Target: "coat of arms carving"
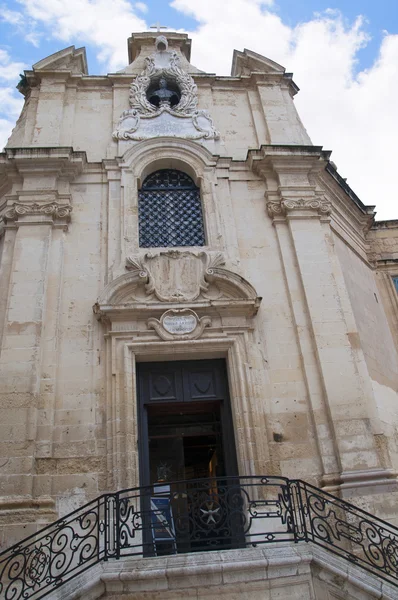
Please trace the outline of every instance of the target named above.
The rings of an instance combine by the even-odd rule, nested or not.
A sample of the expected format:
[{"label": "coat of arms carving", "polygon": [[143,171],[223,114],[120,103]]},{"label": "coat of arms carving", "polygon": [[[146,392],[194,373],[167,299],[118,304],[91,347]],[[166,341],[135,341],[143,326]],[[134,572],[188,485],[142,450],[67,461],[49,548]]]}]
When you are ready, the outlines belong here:
[{"label": "coat of arms carving", "polygon": [[209,289],[209,282],[206,277],[211,276],[213,269],[225,263],[222,254],[210,255],[204,252],[197,253],[186,251],[171,250],[157,254],[148,253],[141,259],[129,257],[126,262],[126,268],[131,271],[136,271],[139,276],[145,280],[145,291],[147,296],[154,296],[162,302],[191,302],[197,299],[201,294],[205,297]]}]

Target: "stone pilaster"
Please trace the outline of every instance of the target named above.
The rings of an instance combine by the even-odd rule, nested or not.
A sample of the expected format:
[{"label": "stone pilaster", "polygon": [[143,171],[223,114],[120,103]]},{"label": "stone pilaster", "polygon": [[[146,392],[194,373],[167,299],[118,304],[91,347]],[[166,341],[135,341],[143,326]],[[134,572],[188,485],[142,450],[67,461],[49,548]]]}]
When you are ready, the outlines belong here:
[{"label": "stone pilaster", "polygon": [[[56,390],[56,380],[59,301],[62,283],[63,243],[71,218],[72,210],[69,180],[81,169],[82,157],[73,165],[73,152],[49,149],[40,151],[18,150],[8,151],[2,166],[18,172],[1,212],[1,219],[5,230],[7,259],[1,262],[5,270],[7,293],[3,294],[0,302],[2,333],[0,351],[0,423],[2,455],[8,457],[7,463],[0,467],[0,493],[10,527],[7,533],[7,546],[13,539],[12,522],[29,521],[26,534],[40,526],[40,515],[35,514],[44,510],[44,519],[53,518],[50,486],[36,474],[35,461],[38,457],[51,456],[53,419]],[[0,504],[0,522],[2,517]],[[37,519],[37,524],[30,523]]]},{"label": "stone pilaster", "polygon": [[382,468],[372,429],[372,419],[374,412],[374,400],[368,374],[364,368],[364,361],[358,333],[353,326],[354,320],[346,321],[346,298],[341,298],[341,288],[338,284],[331,259],[331,233],[329,223],[332,205],[324,196],[320,196],[309,180],[309,173],[314,164],[311,160],[299,160],[289,166],[286,161],[276,159],[273,163],[279,185],[269,194],[267,208],[276,228],[301,349],[309,397],[312,404],[319,449],[324,470],[323,484],[336,491],[336,484],[346,495],[360,495],[366,486],[368,494],[373,484],[391,484],[395,479],[394,473]]}]

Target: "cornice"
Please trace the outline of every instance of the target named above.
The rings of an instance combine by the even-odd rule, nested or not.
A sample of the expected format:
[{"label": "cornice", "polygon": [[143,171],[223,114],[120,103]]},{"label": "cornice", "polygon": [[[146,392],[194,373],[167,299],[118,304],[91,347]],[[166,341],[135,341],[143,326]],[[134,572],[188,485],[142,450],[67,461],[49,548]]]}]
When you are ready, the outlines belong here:
[{"label": "cornice", "polygon": [[[135,74],[131,73],[110,73],[106,75],[87,75],[65,70],[59,70],[53,69],[40,72],[32,71],[25,71],[25,75],[30,88],[38,87],[42,81],[56,81],[59,83],[63,83],[68,87],[80,87],[89,90],[98,90],[98,88],[129,88],[132,82],[135,78]],[[264,86],[274,86],[278,85],[291,91],[292,96],[297,93],[298,88],[293,82],[291,74],[287,73],[277,73],[253,72],[248,75],[243,75],[238,77],[226,76],[219,76],[213,73],[190,73],[199,89],[203,87],[234,89],[240,89],[245,90],[249,87]]]},{"label": "cornice", "polygon": [[41,174],[55,173],[58,175],[73,177],[84,169],[87,163],[86,152],[76,151],[69,147],[51,147],[47,148],[39,147],[12,148],[8,147],[0,155],[0,171],[7,172],[14,171],[23,174],[32,171],[40,170]]},{"label": "cornice", "polygon": [[317,181],[327,195],[333,206],[333,215],[337,225],[341,227],[343,231],[350,231],[350,235],[354,234],[356,238],[356,242],[365,250],[364,245],[367,241],[367,236],[374,222],[374,216],[373,207],[361,206],[350,198],[345,191],[340,187],[335,179],[330,177],[326,169],[320,171],[317,175]]},{"label": "cornice", "polygon": [[[379,221],[375,220],[372,224],[371,231],[375,231],[389,229],[397,229],[398,231],[398,220],[396,219],[393,219],[389,220],[381,220]],[[397,230],[397,234],[398,236],[398,232]]]},{"label": "cornice", "polygon": [[261,166],[272,166],[272,160],[280,159],[286,163],[293,157],[304,159],[318,160],[327,160],[332,152],[323,150],[322,146],[304,145],[261,145],[260,149],[249,149],[247,153],[246,161],[251,168],[256,169],[261,168]]}]

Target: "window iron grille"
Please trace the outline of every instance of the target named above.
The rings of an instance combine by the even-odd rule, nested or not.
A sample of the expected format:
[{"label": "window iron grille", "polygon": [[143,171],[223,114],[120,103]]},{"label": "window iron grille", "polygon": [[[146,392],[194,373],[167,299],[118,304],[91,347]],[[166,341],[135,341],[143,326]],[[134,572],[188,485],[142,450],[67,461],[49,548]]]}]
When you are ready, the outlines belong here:
[{"label": "window iron grille", "polygon": [[188,246],[205,246],[205,240],[200,191],[189,176],[182,172],[176,170],[164,169],[151,174],[145,180],[139,194],[139,241],[140,247],[165,247]]}]

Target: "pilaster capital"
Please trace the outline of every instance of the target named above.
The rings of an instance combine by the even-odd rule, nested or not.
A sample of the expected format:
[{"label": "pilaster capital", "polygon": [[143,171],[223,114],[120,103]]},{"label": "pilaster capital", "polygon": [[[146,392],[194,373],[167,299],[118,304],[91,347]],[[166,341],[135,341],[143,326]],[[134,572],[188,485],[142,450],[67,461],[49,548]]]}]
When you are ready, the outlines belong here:
[{"label": "pilaster capital", "polygon": [[76,152],[71,148],[58,147],[46,148],[27,147],[29,148],[6,148],[4,152],[0,154],[0,182],[8,192],[4,197],[5,202],[0,208],[0,222],[3,228],[16,228],[22,225],[48,225],[66,230],[71,219],[72,208],[71,203],[72,197],[70,183],[81,173],[86,169],[87,163],[85,152]]},{"label": "pilaster capital", "polygon": [[331,203],[324,198],[310,198],[308,199],[302,198],[298,199],[282,199],[281,203],[288,214],[298,211],[303,212],[314,212],[321,216],[326,216],[330,215],[331,211]]},{"label": "pilaster capital", "polygon": [[14,202],[12,205],[6,208],[0,220],[2,220],[6,226],[12,223],[14,226],[38,224],[48,224],[66,229],[71,218],[72,206],[68,204],[56,202],[38,203],[26,203]]},{"label": "pilaster capital", "polygon": [[297,218],[301,219],[316,218],[328,218],[331,213],[331,204],[325,197],[319,198],[314,197],[310,198],[283,198],[277,201],[274,200],[267,203],[267,210],[270,217],[274,219],[279,217],[286,218]]}]

